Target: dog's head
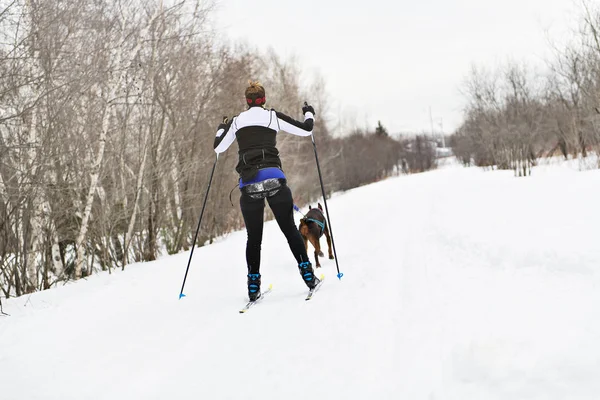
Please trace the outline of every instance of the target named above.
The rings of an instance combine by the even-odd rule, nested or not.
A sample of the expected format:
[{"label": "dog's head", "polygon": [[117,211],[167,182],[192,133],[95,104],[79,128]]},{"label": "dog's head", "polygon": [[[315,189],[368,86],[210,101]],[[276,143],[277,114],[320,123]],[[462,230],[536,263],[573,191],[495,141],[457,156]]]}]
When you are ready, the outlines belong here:
[{"label": "dog's head", "polygon": [[300,218],[299,231],[303,237],[308,237],[310,234],[310,228],[308,224],[308,221],[304,218],[302,218],[301,220]]},{"label": "dog's head", "polygon": [[[318,209],[322,211],[323,211],[322,205],[319,203],[318,204]],[[309,210],[313,209],[312,208],[311,205],[308,206]]]}]

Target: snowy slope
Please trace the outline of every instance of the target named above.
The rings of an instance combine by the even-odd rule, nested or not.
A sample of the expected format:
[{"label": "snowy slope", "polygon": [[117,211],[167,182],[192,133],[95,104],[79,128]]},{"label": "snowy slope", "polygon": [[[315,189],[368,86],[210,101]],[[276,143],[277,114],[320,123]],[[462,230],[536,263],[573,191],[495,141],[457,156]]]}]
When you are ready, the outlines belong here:
[{"label": "snowy slope", "polygon": [[100,275],[70,285],[4,302],[10,317],[0,317],[0,396],[1,400],[40,399],[373,399],[544,399],[600,399],[600,247],[597,240],[600,223],[600,171],[577,172],[572,169],[549,166],[537,168],[531,178],[515,179],[510,172],[489,172],[452,166],[433,172],[390,179],[338,195],[328,201],[343,279],[337,281],[334,261],[322,260],[326,281],[312,302],[302,300],[306,291],[284,238],[273,221],[266,224],[263,247],[263,283],[274,283],[274,293],[246,315],[236,312],[245,302],[244,232],[235,232],[221,242],[196,250],[182,301],[178,295],[189,253],[163,258],[155,262],[128,266],[126,271]]}]

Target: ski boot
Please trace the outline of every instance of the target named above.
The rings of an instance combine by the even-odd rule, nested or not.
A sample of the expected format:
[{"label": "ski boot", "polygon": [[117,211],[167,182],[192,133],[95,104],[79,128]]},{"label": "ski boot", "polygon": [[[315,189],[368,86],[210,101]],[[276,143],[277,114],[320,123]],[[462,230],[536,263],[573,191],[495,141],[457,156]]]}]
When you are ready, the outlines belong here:
[{"label": "ski boot", "polygon": [[298,266],[302,277],[305,283],[309,289],[313,289],[320,281],[314,274],[311,262],[301,262]]},{"label": "ski boot", "polygon": [[261,281],[261,276],[259,273],[255,274],[249,273],[247,282],[248,286],[248,294],[250,301],[256,301],[261,295],[260,289]]}]

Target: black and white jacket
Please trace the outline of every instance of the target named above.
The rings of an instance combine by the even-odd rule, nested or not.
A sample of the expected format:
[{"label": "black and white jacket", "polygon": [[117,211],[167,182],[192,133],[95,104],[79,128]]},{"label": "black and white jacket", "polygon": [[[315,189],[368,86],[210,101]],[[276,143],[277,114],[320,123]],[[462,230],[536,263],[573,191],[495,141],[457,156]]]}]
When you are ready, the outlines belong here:
[{"label": "black and white jacket", "polygon": [[220,125],[215,138],[214,149],[216,153],[223,153],[237,139],[239,147],[239,160],[236,170],[244,182],[253,178],[259,169],[271,167],[281,168],[281,163],[276,145],[276,135],[280,130],[299,136],[308,136],[312,134],[314,123],[314,115],[310,112],[305,113],[303,122],[298,121],[280,112],[273,110],[267,110],[262,107],[254,106],[234,117],[226,124]]}]

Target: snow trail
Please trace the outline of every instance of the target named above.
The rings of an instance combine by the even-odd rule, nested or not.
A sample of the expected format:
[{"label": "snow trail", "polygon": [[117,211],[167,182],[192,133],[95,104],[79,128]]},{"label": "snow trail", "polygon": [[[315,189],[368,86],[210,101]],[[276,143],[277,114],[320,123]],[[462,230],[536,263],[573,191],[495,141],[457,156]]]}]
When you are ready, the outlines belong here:
[{"label": "snow trail", "polygon": [[245,232],[235,232],[219,242],[195,250],[183,300],[177,300],[189,252],[162,258],[154,262],[128,266],[125,271],[99,275],[66,286],[3,302],[10,317],[0,317],[0,389],[3,399],[237,399],[251,397],[266,399],[306,399],[309,394],[328,399],[597,399],[600,395],[600,255],[597,230],[600,224],[600,171],[579,172],[553,165],[535,168],[533,177],[516,179],[512,173],[451,166],[427,173],[393,178],[333,196],[328,202],[343,279],[338,282],[334,260],[322,260],[326,282],[311,302],[304,302],[306,290],[286,242],[274,221],[265,225],[261,274],[264,287],[273,282],[273,294],[246,314],[237,314],[246,301],[244,256]]}]

